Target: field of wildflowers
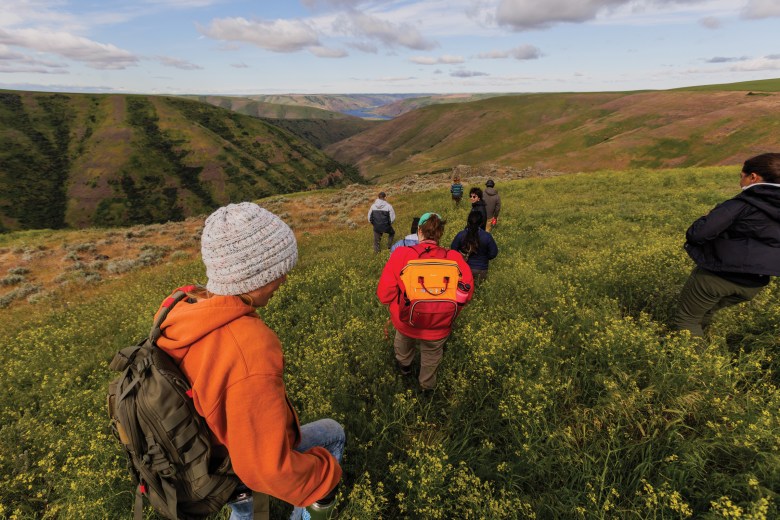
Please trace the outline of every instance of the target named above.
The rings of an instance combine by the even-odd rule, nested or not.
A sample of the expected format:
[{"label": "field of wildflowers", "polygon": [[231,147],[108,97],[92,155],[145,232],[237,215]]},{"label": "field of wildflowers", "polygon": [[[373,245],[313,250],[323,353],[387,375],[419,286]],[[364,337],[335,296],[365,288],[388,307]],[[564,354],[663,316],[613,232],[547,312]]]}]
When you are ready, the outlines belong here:
[{"label": "field of wildflowers", "polygon": [[[374,298],[375,285],[388,253],[372,254],[370,227],[336,224],[331,233],[300,237],[301,263],[261,315],[280,336],[285,349],[288,392],[304,422],[329,415],[342,423],[349,434],[339,515],[340,519],[551,518],[596,519],[777,518],[780,487],[780,367],[776,358],[780,333],[780,289],[774,281],[754,302],[720,312],[706,342],[667,330],[678,292],[692,266],[681,247],[686,226],[716,203],[737,193],[738,167],[681,170],[605,172],[498,183],[504,209],[494,235],[501,251],[474,300],[460,317],[445,352],[437,388],[432,396],[421,396],[414,381],[395,373],[391,344],[383,334],[388,312]],[[72,301],[53,312],[33,305],[34,312],[0,314],[6,340],[0,358],[0,518],[129,518],[133,491],[119,447],[109,432],[105,409],[106,384],[113,376],[107,365],[114,352],[146,333],[158,303],[176,285],[205,279],[199,264],[195,261],[176,268],[159,265],[106,284],[90,301]],[[465,223],[467,208],[453,209],[444,190],[396,195],[397,233],[403,236],[412,217],[433,209],[447,218],[446,244]],[[290,506],[272,500],[272,513],[282,519]]]}]

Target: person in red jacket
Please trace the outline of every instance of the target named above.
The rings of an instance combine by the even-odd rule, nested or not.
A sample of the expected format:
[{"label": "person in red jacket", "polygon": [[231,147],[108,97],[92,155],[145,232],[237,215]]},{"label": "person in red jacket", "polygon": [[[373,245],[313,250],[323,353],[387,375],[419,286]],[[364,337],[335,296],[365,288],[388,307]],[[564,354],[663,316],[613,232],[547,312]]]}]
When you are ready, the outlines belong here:
[{"label": "person in red jacket", "polygon": [[418,225],[418,245],[398,248],[392,253],[386,264],[380,277],[377,289],[377,295],[381,303],[388,305],[392,322],[396,330],[394,342],[395,359],[400,372],[404,375],[410,375],[416,352],[415,346],[419,346],[421,360],[420,361],[419,383],[424,392],[431,390],[437,385],[437,370],[443,355],[443,347],[451,332],[451,324],[443,328],[431,329],[422,329],[416,328],[400,318],[401,306],[404,305],[403,286],[401,279],[401,271],[410,260],[421,258],[446,258],[457,262],[462,276],[459,286],[466,291],[461,305],[465,305],[473,297],[474,284],[471,270],[459,252],[442,248],[438,244],[444,231],[445,222],[435,213],[426,213],[420,217]]},{"label": "person in red jacket", "polygon": [[[197,288],[172,309],[162,325],[162,334],[157,343],[180,367],[192,386],[192,397],[197,412],[204,417],[216,441],[227,449],[236,474],[249,489],[273,496],[296,506],[291,518],[298,519],[305,515],[302,507],[332,499],[342,474],[339,462],[345,445],[345,433],[340,424],[329,418],[302,425],[286,394],[283,378],[284,359],[279,338],[256,313],[256,309],[266,305],[297,261],[297,245],[293,232],[279,217],[253,203],[244,202],[221,207],[206,219],[201,240],[201,251],[208,281],[205,288]],[[252,501],[232,504],[232,520],[252,519]]]}]

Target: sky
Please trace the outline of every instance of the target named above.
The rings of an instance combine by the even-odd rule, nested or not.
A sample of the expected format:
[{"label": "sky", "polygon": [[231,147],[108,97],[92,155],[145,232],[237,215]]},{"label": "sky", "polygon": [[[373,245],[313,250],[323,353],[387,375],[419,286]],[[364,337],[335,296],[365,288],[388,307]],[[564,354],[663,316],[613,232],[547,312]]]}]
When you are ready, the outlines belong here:
[{"label": "sky", "polygon": [[0,89],[113,93],[248,95],[263,94],[559,92],[662,89],[780,77],[780,0],[209,0],[0,0]]}]

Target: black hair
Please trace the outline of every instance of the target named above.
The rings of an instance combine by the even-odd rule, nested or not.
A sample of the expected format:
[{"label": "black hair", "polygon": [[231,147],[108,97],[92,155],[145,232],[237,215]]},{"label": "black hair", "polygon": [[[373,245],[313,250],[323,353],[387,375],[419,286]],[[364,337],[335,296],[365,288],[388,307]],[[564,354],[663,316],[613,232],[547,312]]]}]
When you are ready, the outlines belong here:
[{"label": "black hair", "polygon": [[416,234],[418,231],[418,226],[420,218],[418,217],[414,217],[412,221],[410,234]]},{"label": "black hair", "polygon": [[477,187],[473,187],[472,189],[471,187],[469,194],[477,194],[478,197],[481,201],[483,197],[483,193],[481,189]]},{"label": "black hair", "polygon": [[460,250],[465,254],[470,255],[476,253],[479,248],[479,232],[482,221],[482,216],[480,212],[476,211],[471,211],[468,216],[467,219],[466,235]]},{"label": "black hair", "polygon": [[766,183],[780,183],[780,153],[765,153],[746,160],[741,171],[747,175],[754,173],[761,177]]}]

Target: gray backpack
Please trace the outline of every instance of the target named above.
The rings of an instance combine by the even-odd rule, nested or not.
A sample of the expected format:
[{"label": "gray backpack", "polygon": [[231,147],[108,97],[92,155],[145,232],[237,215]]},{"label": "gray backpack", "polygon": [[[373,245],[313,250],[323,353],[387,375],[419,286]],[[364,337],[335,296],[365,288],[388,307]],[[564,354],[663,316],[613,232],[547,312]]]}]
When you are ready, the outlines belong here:
[{"label": "gray backpack", "polygon": [[[155,344],[161,333],[160,326],[170,311],[195,286],[187,286],[178,289],[164,301],[148,337],[144,338],[139,344],[123,349],[115,355],[109,367],[122,373],[108,385],[108,410],[113,431],[125,450],[131,475],[137,486],[134,512],[136,520],[143,517],[143,495],[158,513],[167,518],[185,520],[202,518],[219,510],[239,492],[243,486],[233,471],[228,454],[224,448],[212,446],[211,433],[204,418],[197,413],[192,402],[190,384],[172,359]],[[263,507],[267,519],[268,495],[255,494],[255,514]]]}]

